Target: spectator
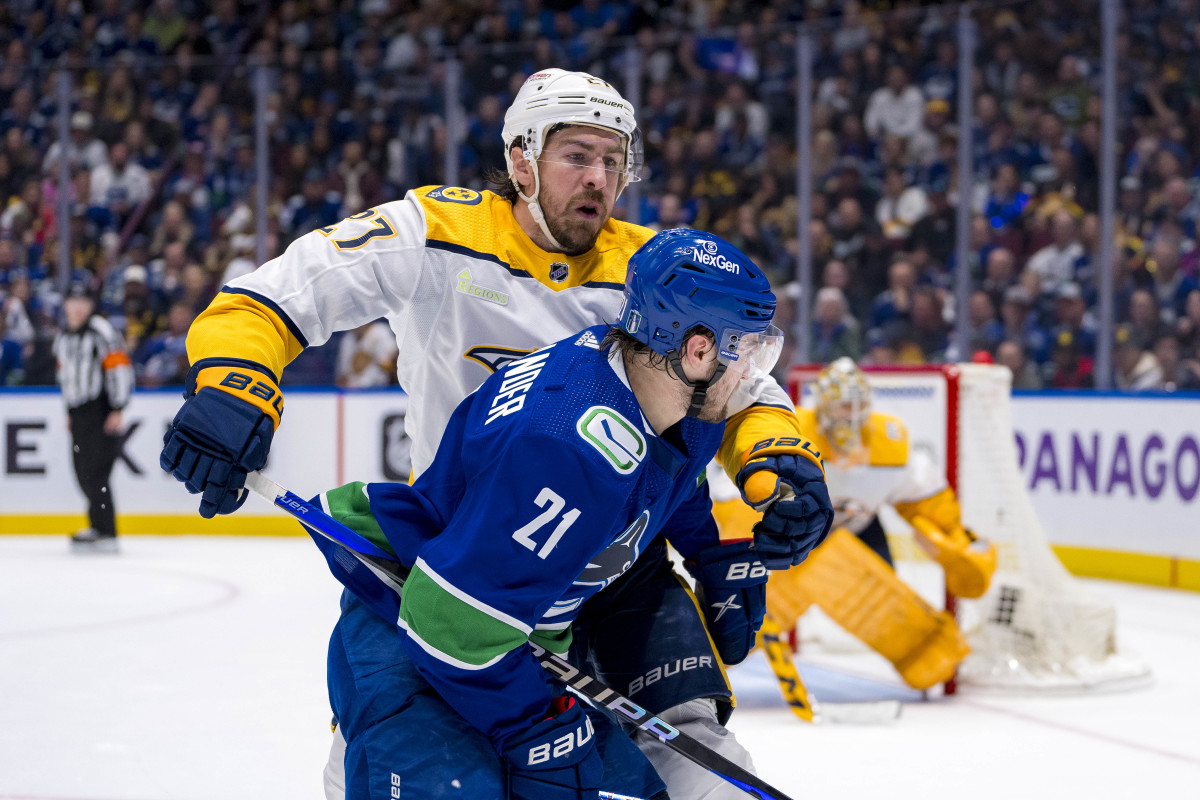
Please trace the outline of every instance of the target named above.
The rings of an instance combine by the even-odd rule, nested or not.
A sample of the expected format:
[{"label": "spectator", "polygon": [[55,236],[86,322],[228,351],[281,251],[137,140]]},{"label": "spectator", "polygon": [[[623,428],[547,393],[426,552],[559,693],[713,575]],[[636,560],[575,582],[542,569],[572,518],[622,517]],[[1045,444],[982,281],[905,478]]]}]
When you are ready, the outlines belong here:
[{"label": "spectator", "polygon": [[1050,356],[1050,336],[1039,324],[1035,316],[1031,312],[1032,298],[1028,290],[1022,286],[1016,285],[1006,290],[1001,307],[1002,330],[1000,336],[1003,341],[1012,341],[1021,345],[1024,352],[1038,364],[1044,364]]},{"label": "spectator", "polygon": [[1054,339],[1051,361],[1048,363],[1049,373],[1046,383],[1047,388],[1066,389],[1089,389],[1094,387],[1093,362],[1092,357],[1082,354],[1072,333],[1068,331],[1062,331]]},{"label": "spectator", "polygon": [[907,246],[910,251],[921,249],[927,252],[935,265],[944,268],[949,262],[955,247],[954,237],[957,210],[949,203],[947,180],[939,180],[932,185],[928,193],[929,211],[913,225]]},{"label": "spectator", "polygon": [[906,186],[904,176],[900,169],[893,167],[886,169],[882,195],[875,208],[875,217],[889,243],[895,248],[899,248],[910,236],[913,226],[930,211],[929,203],[925,193],[919,186]]},{"label": "spectator", "polygon": [[1161,388],[1163,384],[1163,373],[1154,355],[1143,347],[1132,330],[1126,324],[1116,329],[1113,356],[1114,371],[1113,382],[1117,389],[1128,391],[1141,391]]},{"label": "spectator", "polygon": [[1167,391],[1186,390],[1200,390],[1200,362],[1193,358],[1183,360],[1179,339],[1172,333],[1164,331],[1153,344],[1153,352],[1162,373],[1162,383],[1161,388]]},{"label": "spectator", "polygon": [[847,356],[857,361],[863,352],[858,322],[850,315],[846,299],[841,290],[833,287],[823,287],[817,293],[813,314],[812,351],[809,360],[813,363],[828,363],[840,357]]},{"label": "spectator", "polygon": [[149,198],[152,190],[149,175],[145,169],[138,164],[129,162],[127,146],[120,141],[113,144],[109,150],[109,161],[93,169],[90,176],[91,204],[105,208],[115,215],[119,224],[138,205]]},{"label": "spectator", "polygon": [[1186,299],[1191,292],[1200,287],[1200,282],[1195,275],[1185,274],[1180,268],[1181,237],[1175,232],[1162,231],[1154,240],[1151,246],[1147,266],[1153,276],[1152,290],[1160,308],[1163,322],[1170,324],[1183,314]]},{"label": "spectator", "polygon": [[132,264],[120,271],[120,289],[117,309],[109,317],[112,324],[123,336],[126,352],[137,353],[144,344],[167,324],[162,313],[161,297],[151,291],[147,284],[148,273],[144,265]]},{"label": "spectator", "polygon": [[982,350],[993,353],[1004,338],[1004,326],[997,318],[995,307],[987,291],[977,290],[970,294],[967,311],[968,321],[967,347],[962,353],[972,353]]},{"label": "spectator", "polygon": [[283,210],[280,222],[282,231],[288,243],[311,231],[334,224],[342,219],[341,211],[342,207],[340,196],[333,192],[327,191],[327,182],[325,172],[317,168],[311,168],[305,174],[301,193],[290,198]]},{"label": "spectator", "polygon": [[1055,295],[1054,312],[1056,323],[1054,334],[1056,338],[1065,333],[1071,333],[1073,344],[1089,357],[1094,357],[1098,326],[1095,319],[1087,307],[1078,284],[1072,281],[1061,284]]},{"label": "spectator", "polygon": [[925,99],[919,89],[910,85],[908,72],[902,65],[894,64],[888,68],[886,85],[874,91],[868,102],[863,121],[866,132],[876,141],[889,132],[908,140],[919,130],[923,119]]},{"label": "spectator", "polygon": [[395,382],[397,350],[395,338],[385,323],[374,321],[346,333],[339,342],[335,380],[337,385],[346,388],[360,388],[386,386]]},{"label": "spectator", "polygon": [[860,268],[864,266],[867,238],[871,230],[871,225],[863,214],[862,207],[857,200],[847,197],[839,202],[835,213],[831,215],[829,229],[832,239],[832,257],[845,262],[853,268]]},{"label": "spectator", "polygon": [[907,259],[899,258],[890,265],[888,272],[888,287],[876,297],[872,304],[870,323],[870,328],[882,330],[896,323],[904,323],[910,321],[913,289],[916,285],[916,276],[911,263]]},{"label": "spectator", "polygon": [[53,174],[52,170],[58,163],[58,159],[65,149],[66,156],[72,170],[82,167],[90,171],[107,162],[107,146],[92,134],[93,118],[89,112],[80,110],[73,113],[70,119],[70,134],[65,148],[60,141],[53,142],[48,149],[42,163],[44,173]]},{"label": "spectator", "polygon": [[174,0],[155,0],[143,24],[142,33],[154,42],[157,52],[162,53],[169,53],[186,32],[187,21]]},{"label": "spectator", "polygon": [[907,328],[911,342],[918,347],[925,363],[944,361],[949,342],[949,327],[945,312],[944,302],[937,290],[927,286],[920,286],[913,290],[911,302],[911,323]]},{"label": "spectator", "polygon": [[988,252],[985,261],[984,277],[981,288],[988,294],[994,307],[998,307],[1003,303],[1006,292],[1017,284],[1016,265],[1016,260],[1012,251],[1004,247],[995,247]]},{"label": "spectator", "polygon": [[1012,341],[1004,341],[999,344],[996,350],[995,363],[1008,367],[1012,375],[1012,388],[1020,390],[1036,390],[1042,388],[1042,383],[1035,364],[1028,360],[1024,349],[1019,343]]},{"label": "spectator", "polygon": [[336,167],[335,176],[331,183],[332,190],[341,195],[342,202],[341,216],[349,216],[381,204],[384,200],[383,183],[381,178],[363,157],[363,144],[357,140],[352,140],[345,143],[342,148],[342,159]]},{"label": "spectator", "polygon": [[1075,216],[1068,211],[1063,210],[1056,212],[1052,218],[1053,242],[1034,253],[1027,265],[1028,269],[1039,275],[1043,291],[1054,295],[1063,284],[1074,281],[1076,268],[1084,253],[1083,247],[1079,240],[1079,227]]},{"label": "spectator", "polygon": [[1176,322],[1175,331],[1183,348],[1185,358],[1195,358],[1200,356],[1200,289],[1195,289],[1189,293],[1185,302],[1185,314]]},{"label": "spectator", "polygon": [[1163,331],[1168,328],[1162,318],[1156,297],[1149,289],[1137,289],[1130,295],[1128,327],[1129,334],[1143,349],[1149,349]]},{"label": "spectator", "polygon": [[151,387],[182,385],[189,369],[189,364],[185,344],[187,332],[196,315],[193,305],[185,300],[173,304],[168,312],[166,330],[151,337],[134,355],[134,366],[140,384]]}]

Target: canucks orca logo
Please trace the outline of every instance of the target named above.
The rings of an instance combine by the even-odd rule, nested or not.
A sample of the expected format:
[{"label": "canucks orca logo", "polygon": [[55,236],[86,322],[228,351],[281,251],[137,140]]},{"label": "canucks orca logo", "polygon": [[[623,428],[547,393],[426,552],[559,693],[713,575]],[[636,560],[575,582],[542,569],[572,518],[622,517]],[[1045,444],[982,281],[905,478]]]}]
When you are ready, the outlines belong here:
[{"label": "canucks orca logo", "polygon": [[648,508],[632,523],[607,547],[595,556],[587,565],[575,583],[580,585],[597,586],[602,589],[629,569],[642,551],[642,540],[647,530],[650,518]]},{"label": "canucks orca logo", "polygon": [[564,262],[555,262],[550,265],[549,275],[550,279],[560,283],[568,277],[569,265]]},{"label": "canucks orca logo", "polygon": [[441,186],[427,193],[428,198],[440,201],[470,205],[475,205],[481,203],[482,195],[478,192],[470,189],[459,187]]},{"label": "canucks orca logo", "polygon": [[464,358],[478,362],[492,373],[497,371],[506,364],[529,355],[534,350],[526,350],[493,346],[475,346],[464,353]]}]

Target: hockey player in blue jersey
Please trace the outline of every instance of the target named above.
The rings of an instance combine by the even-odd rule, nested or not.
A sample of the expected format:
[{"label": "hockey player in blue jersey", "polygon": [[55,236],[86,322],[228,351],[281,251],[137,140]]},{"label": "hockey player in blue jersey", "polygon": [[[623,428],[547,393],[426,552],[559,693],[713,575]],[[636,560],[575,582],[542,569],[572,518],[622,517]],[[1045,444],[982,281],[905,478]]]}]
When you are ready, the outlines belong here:
[{"label": "hockey player in blue jersey", "polygon": [[[346,551],[316,536],[332,570],[353,592],[343,603],[364,602],[399,629],[381,638],[378,626],[338,624],[345,664],[331,664],[331,698],[350,745],[345,764],[348,797],[406,796],[594,800],[598,789],[641,797],[665,796],[664,787],[640,752],[599,712],[582,708],[549,683],[526,642],[563,654],[571,648],[573,624],[585,601],[628,571],[669,521],[673,543],[690,563],[721,571],[725,586],[743,590],[761,622],[766,571],[746,545],[719,545],[706,492],[696,491],[722,439],[727,403],[738,383],[768,374],[782,339],[770,322],[776,305],[768,281],[747,257],[715,236],[689,230],[670,230],[653,237],[630,261],[619,326],[590,328],[505,366],[457,406],[431,465],[413,484],[350,484],[319,497],[327,511],[394,555],[409,571],[401,594],[391,593],[368,569],[345,570]],[[387,727],[370,740],[374,753],[354,752],[363,729]]]}]

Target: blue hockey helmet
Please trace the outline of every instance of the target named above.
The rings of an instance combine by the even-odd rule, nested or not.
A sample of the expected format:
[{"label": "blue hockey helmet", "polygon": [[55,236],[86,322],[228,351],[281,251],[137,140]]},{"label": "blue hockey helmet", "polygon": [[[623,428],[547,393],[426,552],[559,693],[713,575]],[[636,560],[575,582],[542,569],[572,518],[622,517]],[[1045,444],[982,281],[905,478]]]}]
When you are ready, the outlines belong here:
[{"label": "blue hockey helmet", "polygon": [[677,373],[683,378],[677,355],[686,333],[699,324],[712,333],[717,345],[719,363],[744,377],[755,371],[770,372],[782,346],[782,333],[771,324],[777,303],[767,278],[752,261],[733,245],[714,235],[693,229],[677,228],[661,231],[645,243],[630,259],[625,282],[624,301],[619,322],[621,328],[655,352],[668,358]]}]

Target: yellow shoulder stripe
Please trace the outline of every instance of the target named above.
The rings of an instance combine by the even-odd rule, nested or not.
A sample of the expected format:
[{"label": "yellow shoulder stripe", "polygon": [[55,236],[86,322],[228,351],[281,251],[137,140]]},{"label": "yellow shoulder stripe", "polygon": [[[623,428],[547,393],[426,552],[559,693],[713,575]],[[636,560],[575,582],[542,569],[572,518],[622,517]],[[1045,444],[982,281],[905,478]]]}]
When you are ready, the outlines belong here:
[{"label": "yellow shoulder stripe", "polygon": [[278,379],[284,368],[304,349],[304,345],[278,313],[252,297],[240,293],[220,292],[194,322],[189,330],[186,343],[189,360],[194,363],[204,358],[219,357],[245,359],[267,367]]},{"label": "yellow shoulder stripe", "polygon": [[426,187],[416,191],[427,220],[427,246],[475,256],[481,260],[495,263],[517,277],[530,277],[555,292],[575,287],[600,285],[615,288],[623,287],[628,259],[646,241],[655,234],[651,229],[613,220],[605,224],[594,248],[579,256],[548,252],[538,247],[522,229],[515,217],[511,203],[488,190],[481,193],[455,187]]}]

